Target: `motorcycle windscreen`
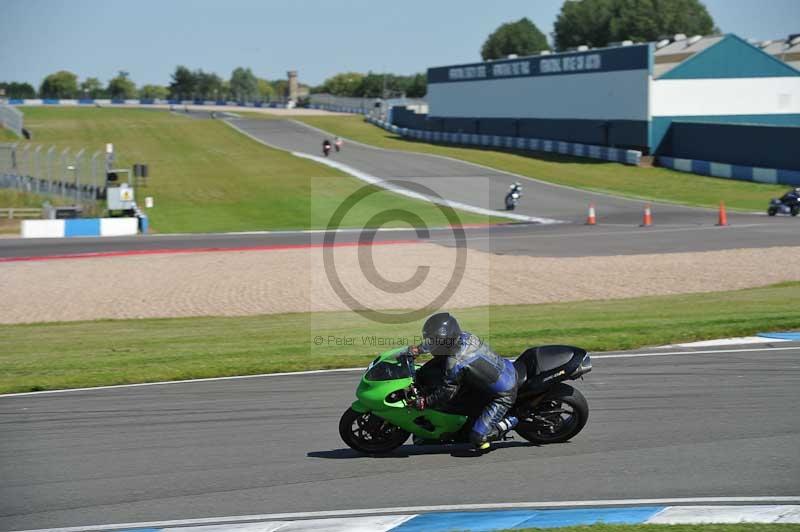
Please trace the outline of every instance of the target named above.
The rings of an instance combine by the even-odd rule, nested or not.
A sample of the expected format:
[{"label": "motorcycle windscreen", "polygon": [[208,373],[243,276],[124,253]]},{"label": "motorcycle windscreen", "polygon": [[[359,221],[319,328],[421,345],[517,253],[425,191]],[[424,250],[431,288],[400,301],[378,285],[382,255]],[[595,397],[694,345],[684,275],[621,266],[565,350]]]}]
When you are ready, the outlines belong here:
[{"label": "motorcycle windscreen", "polygon": [[384,381],[402,379],[411,377],[411,372],[406,364],[381,361],[370,368],[365,375],[365,379],[371,381]]}]

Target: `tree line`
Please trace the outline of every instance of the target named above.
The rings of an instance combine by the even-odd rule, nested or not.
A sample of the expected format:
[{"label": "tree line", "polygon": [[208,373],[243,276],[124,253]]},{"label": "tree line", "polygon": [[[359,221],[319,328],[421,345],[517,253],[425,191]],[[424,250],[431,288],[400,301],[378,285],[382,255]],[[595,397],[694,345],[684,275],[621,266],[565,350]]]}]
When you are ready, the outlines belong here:
[{"label": "tree line", "polygon": [[354,72],[346,72],[337,74],[325,80],[322,85],[312,88],[310,92],[332,94],[338,96],[376,98],[380,97],[385,98],[404,96],[411,98],[420,98],[425,96],[427,88],[427,80],[424,72],[410,75],[399,75],[387,73],[377,73],[369,72],[365,74]]},{"label": "tree line", "polygon": [[[649,42],[680,33],[688,35],[707,35],[719,32],[708,10],[700,0],[582,0],[564,2],[554,24],[553,43],[556,51],[564,51],[584,44],[594,48],[607,46],[612,43],[630,40],[637,42]],[[553,50],[544,34],[527,18],[503,24],[488,36],[480,51],[483,61],[504,58],[511,54],[520,56],[534,54],[544,50]]]},{"label": "tree line", "polygon": [[4,89],[6,98],[21,99],[41,98],[50,99],[169,99],[190,100],[194,99],[213,100],[232,100],[248,102],[267,101],[283,98],[287,94],[288,81],[284,79],[270,80],[258,78],[250,68],[238,67],[234,69],[229,79],[224,79],[215,73],[198,69],[192,70],[180,64],[175,70],[168,85],[145,84],[139,88],[126,71],[120,71],[104,85],[97,77],[88,77],[80,82],[77,75],[69,71],[63,70],[51,74],[45,77],[38,90],[28,83],[12,82],[0,82],[0,89]]}]

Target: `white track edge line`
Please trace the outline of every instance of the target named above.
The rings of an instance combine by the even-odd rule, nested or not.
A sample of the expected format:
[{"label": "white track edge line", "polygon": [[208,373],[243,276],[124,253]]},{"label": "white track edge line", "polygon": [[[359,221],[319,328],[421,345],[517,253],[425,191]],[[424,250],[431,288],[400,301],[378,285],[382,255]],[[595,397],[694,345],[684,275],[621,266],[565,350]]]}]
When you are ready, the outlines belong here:
[{"label": "white track edge line", "polygon": [[559,220],[511,213],[485,208],[447,199],[434,197],[407,189],[395,183],[390,179],[384,179],[368,174],[342,163],[306,153],[293,151],[292,154],[298,157],[312,160],[344,172],[366,183],[377,186],[397,194],[438,205],[442,205],[487,216],[495,216],[525,222],[533,222],[546,225],[566,223]]},{"label": "white track edge line", "polygon": [[[297,151],[291,151],[274,145],[246,131],[226,119],[225,123],[235,130],[256,141],[274,149],[288,152],[297,157],[307,159],[339,170],[366,183],[375,185],[401,195],[439,205],[445,205],[462,210],[484,215],[502,217],[513,220],[539,223],[544,225],[560,223],[565,223],[560,220],[523,215],[488,209],[450,200],[436,198],[394,185],[390,181],[376,177],[360,171],[343,163],[323,158],[318,156]],[[406,154],[409,152],[397,152]]]},{"label": "white track edge line", "polygon": [[[177,384],[185,384],[209,382],[274,377],[295,376],[363,371],[365,367],[343,368],[274,373],[193,379],[114,385],[67,389],[48,390],[5,394],[0,394],[0,399],[38,395],[102,390]],[[751,348],[736,349],[660,352],[636,353],[601,354],[590,354],[592,359],[637,358],[650,357],[693,355],[719,354],[745,352],[800,350],[800,345],[791,347]],[[772,343],[768,341],[764,343]]]},{"label": "white track edge line", "polygon": [[346,510],[247,515],[133,523],[125,523],[16,531],[14,532],[72,532],[113,530],[133,528],[150,528],[189,525],[223,523],[227,524],[250,521],[269,521],[285,519],[301,519],[323,517],[345,517],[362,515],[401,514],[415,514],[427,512],[516,509],[529,508],[576,508],[612,506],[628,506],[662,504],[727,503],[776,502],[800,502],[800,496],[754,496],[749,497],[715,497],[605,500],[536,502],[461,504]]},{"label": "white track edge line", "polygon": [[[642,204],[650,203],[681,207],[691,210],[702,210],[715,212],[715,208],[707,207],[693,206],[658,198],[652,199],[630,195],[617,195],[599,190],[588,188],[584,189],[552,182],[545,181],[537,178],[518,174],[486,165],[444,155],[432,153],[385,148],[367,144],[342,137],[348,141],[372,149],[398,153],[412,153],[430,156],[474,166],[516,178],[526,179],[543,185],[604,197],[625,200]],[[305,123],[295,119],[288,120],[327,135],[331,135],[331,133]],[[472,145],[445,145],[443,147],[474,149]],[[418,141],[424,144],[434,146],[442,146],[441,144],[425,141]],[[500,153],[507,153],[508,148],[500,147]],[[552,155],[564,155],[551,152],[540,152]],[[616,161],[603,161],[605,162],[623,164]],[[490,148],[498,148],[495,146],[484,146]],[[374,124],[370,124],[377,128],[382,129]],[[401,136],[405,141],[409,140]]]}]

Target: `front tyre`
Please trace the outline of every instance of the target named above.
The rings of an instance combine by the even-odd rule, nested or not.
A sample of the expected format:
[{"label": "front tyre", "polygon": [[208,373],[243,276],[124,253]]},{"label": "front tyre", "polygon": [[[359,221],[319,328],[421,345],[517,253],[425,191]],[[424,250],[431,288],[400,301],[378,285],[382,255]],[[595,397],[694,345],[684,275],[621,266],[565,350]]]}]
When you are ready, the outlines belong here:
[{"label": "front tyre", "polygon": [[409,438],[409,433],[395,426],[372,413],[360,413],[350,408],[342,415],[339,425],[339,430],[342,440],[351,448],[357,451],[368,454],[384,454],[390,452],[403,444]]},{"label": "front tyre", "polygon": [[560,383],[551,389],[541,401],[532,406],[520,405],[519,414],[520,422],[516,430],[519,435],[530,442],[540,444],[559,443],[567,441],[579,433],[588,421],[589,409],[587,401],[580,391],[564,383]]},{"label": "front tyre", "polygon": [[777,213],[777,208],[773,207],[769,207],[767,213],[770,216],[775,216]]}]

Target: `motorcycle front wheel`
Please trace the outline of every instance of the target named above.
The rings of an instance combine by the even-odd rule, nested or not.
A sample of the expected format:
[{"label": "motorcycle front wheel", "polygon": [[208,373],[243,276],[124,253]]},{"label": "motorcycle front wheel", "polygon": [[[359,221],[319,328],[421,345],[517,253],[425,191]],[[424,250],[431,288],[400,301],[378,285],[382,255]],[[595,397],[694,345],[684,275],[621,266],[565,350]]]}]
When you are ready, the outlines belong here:
[{"label": "motorcycle front wheel", "polygon": [[577,435],[584,427],[588,419],[589,410],[588,403],[580,391],[564,383],[560,383],[550,390],[544,398],[536,404],[529,407],[522,405],[519,411],[519,424],[515,431],[525,439],[533,443],[544,444],[565,442]]},{"label": "motorcycle front wheel", "polygon": [[773,207],[769,207],[767,213],[769,216],[775,216],[777,213],[777,209]]},{"label": "motorcycle front wheel", "polygon": [[351,448],[357,451],[368,454],[382,454],[387,453],[401,446],[408,438],[410,434],[379,417],[371,413],[360,413],[350,408],[340,417],[339,430],[342,440]]}]

